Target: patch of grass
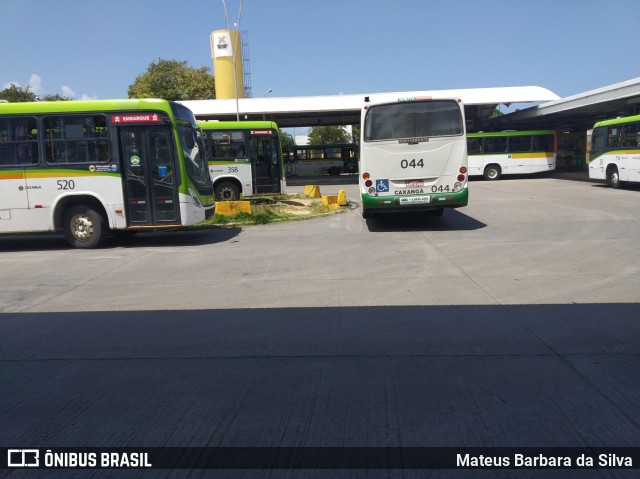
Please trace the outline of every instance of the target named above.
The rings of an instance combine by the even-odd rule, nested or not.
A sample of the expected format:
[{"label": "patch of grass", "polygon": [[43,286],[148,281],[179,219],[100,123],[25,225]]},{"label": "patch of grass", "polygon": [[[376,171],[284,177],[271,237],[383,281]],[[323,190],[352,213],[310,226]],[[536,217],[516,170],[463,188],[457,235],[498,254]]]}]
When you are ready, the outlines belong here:
[{"label": "patch of grass", "polygon": [[294,200],[309,199],[303,195],[272,195],[268,196],[254,196],[245,199],[250,201],[252,206],[252,213],[242,213],[232,216],[215,215],[204,222],[199,224],[200,227],[215,226],[223,227],[228,226],[240,226],[262,224],[267,224],[276,222],[295,221],[302,220],[324,215],[333,212],[326,207],[322,205],[321,201],[314,201],[306,205],[299,201]]}]

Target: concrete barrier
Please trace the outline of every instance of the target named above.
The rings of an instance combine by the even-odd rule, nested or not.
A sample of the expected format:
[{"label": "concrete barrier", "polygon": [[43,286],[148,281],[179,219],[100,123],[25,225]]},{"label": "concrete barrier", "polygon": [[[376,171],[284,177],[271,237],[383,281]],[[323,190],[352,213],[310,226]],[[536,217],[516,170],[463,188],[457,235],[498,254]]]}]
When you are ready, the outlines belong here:
[{"label": "concrete barrier", "polygon": [[342,206],[348,206],[348,202],[345,190],[340,190],[338,191],[337,200],[339,205]]},{"label": "concrete barrier", "polygon": [[312,198],[319,198],[323,195],[321,195],[319,186],[315,185],[306,185],[304,189],[303,195]]},{"label": "concrete barrier", "polygon": [[240,213],[246,213],[251,214],[251,205],[250,201],[219,201],[215,203],[215,214],[222,216],[234,216]]},{"label": "concrete barrier", "polygon": [[324,206],[331,210],[335,210],[340,208],[340,206],[338,202],[338,196],[336,195],[325,195],[327,196],[322,196],[322,202],[323,206]]}]

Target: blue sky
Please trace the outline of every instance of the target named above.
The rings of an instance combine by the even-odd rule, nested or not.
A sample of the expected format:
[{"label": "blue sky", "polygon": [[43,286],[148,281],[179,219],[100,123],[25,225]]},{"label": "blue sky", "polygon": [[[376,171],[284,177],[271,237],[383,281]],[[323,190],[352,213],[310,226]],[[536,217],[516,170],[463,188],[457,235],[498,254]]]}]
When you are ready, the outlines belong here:
[{"label": "blue sky", "polygon": [[[322,95],[439,89],[536,85],[546,87],[562,97],[640,77],[640,62],[634,40],[640,10],[638,0],[528,0],[325,0],[312,2],[300,0],[244,0],[239,29],[248,31],[253,97],[263,96],[271,88],[271,96]],[[191,67],[212,66],[209,38],[210,31],[225,28],[224,11],[221,0],[111,0],[99,3],[82,0],[32,0],[28,3],[0,0],[1,44],[0,90],[12,82],[32,86],[39,95],[60,93],[75,98],[126,98],[128,86],[157,58],[187,61]],[[239,0],[226,0],[230,23],[238,20]]]}]

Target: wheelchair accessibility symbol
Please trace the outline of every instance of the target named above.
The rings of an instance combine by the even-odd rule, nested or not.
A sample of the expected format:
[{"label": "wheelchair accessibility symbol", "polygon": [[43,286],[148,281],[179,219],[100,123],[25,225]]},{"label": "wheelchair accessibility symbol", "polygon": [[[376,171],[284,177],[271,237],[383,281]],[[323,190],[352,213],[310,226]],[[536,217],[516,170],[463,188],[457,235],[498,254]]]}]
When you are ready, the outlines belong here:
[{"label": "wheelchair accessibility symbol", "polygon": [[376,191],[379,193],[385,192],[389,192],[389,180],[387,179],[379,179],[381,180],[376,180]]}]

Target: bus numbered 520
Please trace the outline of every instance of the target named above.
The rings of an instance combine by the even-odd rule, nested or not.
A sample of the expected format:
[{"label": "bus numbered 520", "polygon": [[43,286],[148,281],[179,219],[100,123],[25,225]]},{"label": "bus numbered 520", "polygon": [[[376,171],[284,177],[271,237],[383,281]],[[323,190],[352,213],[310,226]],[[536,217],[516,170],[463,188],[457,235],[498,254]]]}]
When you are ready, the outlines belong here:
[{"label": "bus numbered 520", "polygon": [[201,222],[214,211],[213,189],[194,115],[186,107],[169,101],[149,99],[139,100],[111,100],[13,103],[0,103],[0,233],[63,232],[70,245],[79,248],[92,248],[100,246],[109,232],[134,232],[142,230],[175,229]]}]

